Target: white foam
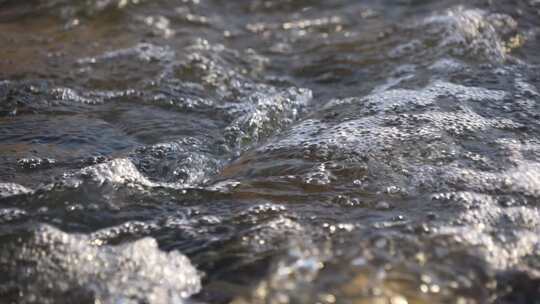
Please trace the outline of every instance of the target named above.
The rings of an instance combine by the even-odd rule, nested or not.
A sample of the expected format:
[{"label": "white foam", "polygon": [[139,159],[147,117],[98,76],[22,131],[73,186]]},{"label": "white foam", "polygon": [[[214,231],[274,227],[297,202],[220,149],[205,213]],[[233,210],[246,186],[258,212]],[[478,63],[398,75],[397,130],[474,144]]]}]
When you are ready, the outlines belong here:
[{"label": "white foam", "polygon": [[21,295],[23,302],[38,298],[42,303],[52,303],[59,295],[67,301],[81,301],[90,296],[98,303],[182,303],[185,298],[199,291],[201,287],[200,275],[185,256],[175,251],[168,253],[160,251],[154,239],[146,238],[127,244],[116,246],[105,246],[95,243],[87,236],[76,234],[67,234],[52,227],[44,225],[36,228],[22,244],[9,244],[1,251],[0,264],[9,271],[3,274],[7,278],[24,280],[26,285],[20,286],[24,291]]},{"label": "white foam", "polygon": [[0,199],[7,198],[13,196],[24,194],[27,194],[32,192],[32,190],[21,185],[13,183],[0,183]]}]

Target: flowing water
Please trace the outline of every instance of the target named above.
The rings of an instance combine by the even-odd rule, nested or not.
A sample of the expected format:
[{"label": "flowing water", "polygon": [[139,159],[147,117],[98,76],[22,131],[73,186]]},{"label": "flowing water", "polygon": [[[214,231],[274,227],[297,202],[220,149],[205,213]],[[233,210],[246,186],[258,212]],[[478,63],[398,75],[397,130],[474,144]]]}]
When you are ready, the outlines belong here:
[{"label": "flowing water", "polygon": [[540,0],[333,0],[146,0],[0,0],[0,303],[307,303],[394,303],[540,303]]}]

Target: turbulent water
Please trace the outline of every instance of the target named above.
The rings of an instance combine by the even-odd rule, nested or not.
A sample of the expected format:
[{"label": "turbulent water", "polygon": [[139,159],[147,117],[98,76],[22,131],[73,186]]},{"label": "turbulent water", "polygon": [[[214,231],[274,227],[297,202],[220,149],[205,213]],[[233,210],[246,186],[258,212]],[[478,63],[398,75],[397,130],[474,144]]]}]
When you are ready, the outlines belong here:
[{"label": "turbulent water", "polygon": [[540,0],[333,0],[153,0],[0,0],[0,303],[149,303],[314,304],[506,303],[540,304]]}]

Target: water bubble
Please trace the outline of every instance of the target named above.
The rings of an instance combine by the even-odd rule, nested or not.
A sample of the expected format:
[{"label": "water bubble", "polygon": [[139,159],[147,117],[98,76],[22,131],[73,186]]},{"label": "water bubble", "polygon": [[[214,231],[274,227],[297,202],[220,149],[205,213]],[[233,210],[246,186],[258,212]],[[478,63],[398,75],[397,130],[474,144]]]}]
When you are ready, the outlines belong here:
[{"label": "water bubble", "polygon": [[387,210],[391,208],[391,207],[390,203],[384,201],[380,201],[376,203],[375,208],[378,210]]}]

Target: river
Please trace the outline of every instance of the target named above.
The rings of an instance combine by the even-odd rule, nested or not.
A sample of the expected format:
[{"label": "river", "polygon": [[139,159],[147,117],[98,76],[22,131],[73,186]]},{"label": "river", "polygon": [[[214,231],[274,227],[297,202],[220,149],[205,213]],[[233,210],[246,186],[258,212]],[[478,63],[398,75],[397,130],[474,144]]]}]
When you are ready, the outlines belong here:
[{"label": "river", "polygon": [[507,0],[319,0],[0,0],[0,303],[157,303],[304,304],[540,303],[540,0]]}]

